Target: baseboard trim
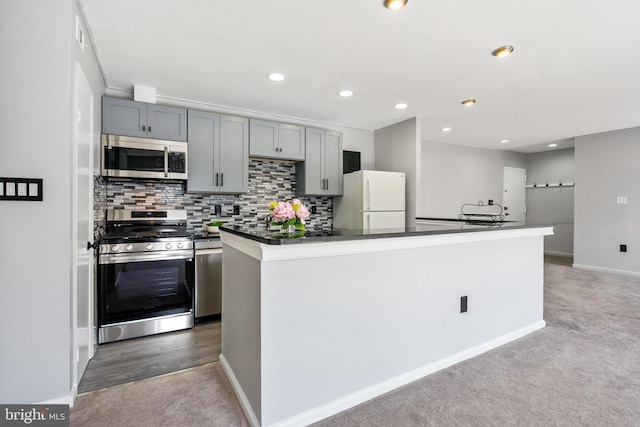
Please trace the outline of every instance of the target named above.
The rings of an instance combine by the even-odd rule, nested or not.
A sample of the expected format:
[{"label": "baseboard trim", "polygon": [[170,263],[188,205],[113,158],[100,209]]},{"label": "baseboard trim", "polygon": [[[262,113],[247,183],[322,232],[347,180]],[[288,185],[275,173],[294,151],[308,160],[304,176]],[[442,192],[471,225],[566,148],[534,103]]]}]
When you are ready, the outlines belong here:
[{"label": "baseboard trim", "polygon": [[224,371],[227,376],[234,391],[245,414],[251,427],[260,427],[260,423],[249,402],[242,388],[233,371],[223,354],[220,354],[219,359]]},{"label": "baseboard trim", "polygon": [[623,270],[614,269],[599,267],[584,265],[573,263],[572,267],[576,269],[588,270],[598,272],[617,274],[632,276],[636,277],[640,277],[640,272],[629,271]]},{"label": "baseboard trim", "polygon": [[455,354],[366,388],[305,412],[299,414],[271,425],[279,427],[305,426],[324,419],[376,397],[441,370],[486,352],[527,335],[546,326],[545,320],[540,320],[529,325],[503,335],[481,344],[474,346]]},{"label": "baseboard trim", "polygon": [[75,384],[70,391],[69,395],[56,398],[36,403],[36,404],[41,405],[45,405],[62,404],[70,406],[68,407],[73,407],[75,400],[76,395],[77,397],[77,387]]},{"label": "baseboard trim", "polygon": [[574,256],[573,253],[556,252],[552,251],[545,251],[544,253],[545,255],[549,255],[563,257],[572,257]]}]

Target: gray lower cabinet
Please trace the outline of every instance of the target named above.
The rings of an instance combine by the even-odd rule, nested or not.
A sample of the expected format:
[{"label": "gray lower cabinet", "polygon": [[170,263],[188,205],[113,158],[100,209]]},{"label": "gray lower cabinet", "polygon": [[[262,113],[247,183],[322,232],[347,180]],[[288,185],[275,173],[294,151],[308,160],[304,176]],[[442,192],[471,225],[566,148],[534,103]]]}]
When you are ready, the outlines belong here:
[{"label": "gray lower cabinet", "polygon": [[187,109],[165,106],[109,97],[102,97],[102,133],[108,134],[177,141],[187,141]]},{"label": "gray lower cabinet", "polygon": [[312,195],[331,196],[342,195],[343,185],[342,133],[338,132],[311,128],[306,128],[305,143],[306,157],[304,163],[296,165],[296,194],[301,195]]},{"label": "gray lower cabinet", "polygon": [[305,128],[301,126],[273,122],[264,120],[250,119],[250,157],[269,158],[285,160],[305,161]]},{"label": "gray lower cabinet", "polygon": [[188,115],[189,126],[188,131],[188,169],[187,192],[222,193],[242,193],[248,191],[248,147],[249,122],[247,118],[223,115],[201,111],[189,110]]}]

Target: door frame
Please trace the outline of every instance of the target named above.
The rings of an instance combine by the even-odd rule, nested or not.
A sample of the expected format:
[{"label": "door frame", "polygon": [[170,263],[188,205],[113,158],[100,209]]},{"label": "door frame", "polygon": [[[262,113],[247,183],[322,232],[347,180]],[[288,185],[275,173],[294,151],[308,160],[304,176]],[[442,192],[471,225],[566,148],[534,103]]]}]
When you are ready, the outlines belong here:
[{"label": "door frame", "polygon": [[[94,219],[93,214],[93,193],[94,189],[93,174],[94,119],[94,103],[95,95],[78,61],[75,62],[75,69],[72,120],[71,130],[72,134],[71,151],[72,158],[71,165],[71,261],[71,351],[72,398],[75,399],[79,382],[84,371],[78,373],[79,353],[79,341],[78,336],[80,332],[78,325],[78,261],[79,251],[77,246],[78,232],[78,215],[79,209],[88,209],[88,236],[93,240]],[[93,253],[88,253],[87,258],[87,281],[89,288],[87,293],[88,323],[86,342],[88,342],[88,360],[92,358],[95,353],[97,342],[94,332],[95,328],[94,263]],[[79,165],[79,149],[80,143],[79,126],[81,117],[79,113],[81,85],[91,93],[89,103],[89,112],[84,114],[89,121],[89,134],[88,164]],[[80,173],[79,168],[86,169],[85,174],[89,177],[88,188],[88,195],[89,206],[78,206],[79,198],[77,181]]]}]

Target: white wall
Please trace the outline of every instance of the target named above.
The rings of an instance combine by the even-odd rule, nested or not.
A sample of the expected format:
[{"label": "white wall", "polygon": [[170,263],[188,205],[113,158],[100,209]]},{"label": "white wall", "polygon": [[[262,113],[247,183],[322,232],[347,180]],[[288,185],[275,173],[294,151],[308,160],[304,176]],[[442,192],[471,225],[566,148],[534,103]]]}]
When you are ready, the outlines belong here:
[{"label": "white wall", "polygon": [[421,191],[418,198],[417,216],[435,218],[458,218],[462,204],[474,204],[482,200],[486,205],[489,199],[502,205],[503,191],[503,167],[525,168],[525,154],[510,151],[494,150],[468,147],[432,141],[423,140],[421,154]]},{"label": "white wall", "polygon": [[402,122],[374,131],[374,169],[383,171],[404,172],[406,176],[405,198],[406,202],[406,224],[409,228],[415,225],[416,210],[420,184],[419,180],[420,174],[420,123],[415,117]]},{"label": "white wall", "polygon": [[[576,137],[575,150],[575,208],[574,265],[584,267],[640,274],[640,127]],[[616,204],[616,196],[627,196],[628,204]],[[628,252],[623,253],[619,251],[619,244],[627,244]]]},{"label": "white wall", "polygon": [[526,220],[527,225],[554,225],[554,234],[545,238],[545,252],[554,254],[565,255],[573,255],[574,195],[574,187],[545,187],[544,183],[573,183],[575,179],[574,147],[568,149],[526,154],[527,184],[532,186],[535,182],[539,187],[526,189],[526,203],[527,207]]},{"label": "white wall", "polygon": [[[6,242],[0,248],[0,339],[2,346],[0,353],[0,403],[29,403],[68,398],[71,385],[71,193],[71,136],[73,64],[79,54],[72,41],[75,24],[76,5],[73,0],[46,2],[35,0],[3,0],[0,4],[0,56],[3,62],[0,84],[0,125],[3,135],[0,145],[0,175],[10,177],[43,178],[43,202],[0,201],[0,232]],[[85,72],[92,86],[97,81],[98,100],[102,89],[95,61],[90,55],[80,59],[83,66],[93,63]]]}]

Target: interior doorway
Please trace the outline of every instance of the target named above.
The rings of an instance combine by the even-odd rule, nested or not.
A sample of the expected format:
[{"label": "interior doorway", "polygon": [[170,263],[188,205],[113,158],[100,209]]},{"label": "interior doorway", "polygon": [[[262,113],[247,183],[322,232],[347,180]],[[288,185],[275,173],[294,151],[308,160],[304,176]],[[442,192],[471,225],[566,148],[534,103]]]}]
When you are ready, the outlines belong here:
[{"label": "interior doorway", "polygon": [[94,127],[94,94],[79,63],[75,63],[74,107],[72,182],[72,306],[73,330],[72,339],[73,357],[75,361],[73,372],[73,384],[76,388],[90,360],[94,353],[96,344],[94,330],[94,307],[93,252],[87,247],[87,243],[93,241],[93,147],[92,142]]},{"label": "interior doorway", "polygon": [[505,216],[505,220],[509,221],[524,222],[526,211],[526,195],[525,191],[526,175],[526,170],[518,168],[505,167],[503,174],[503,207]]}]

